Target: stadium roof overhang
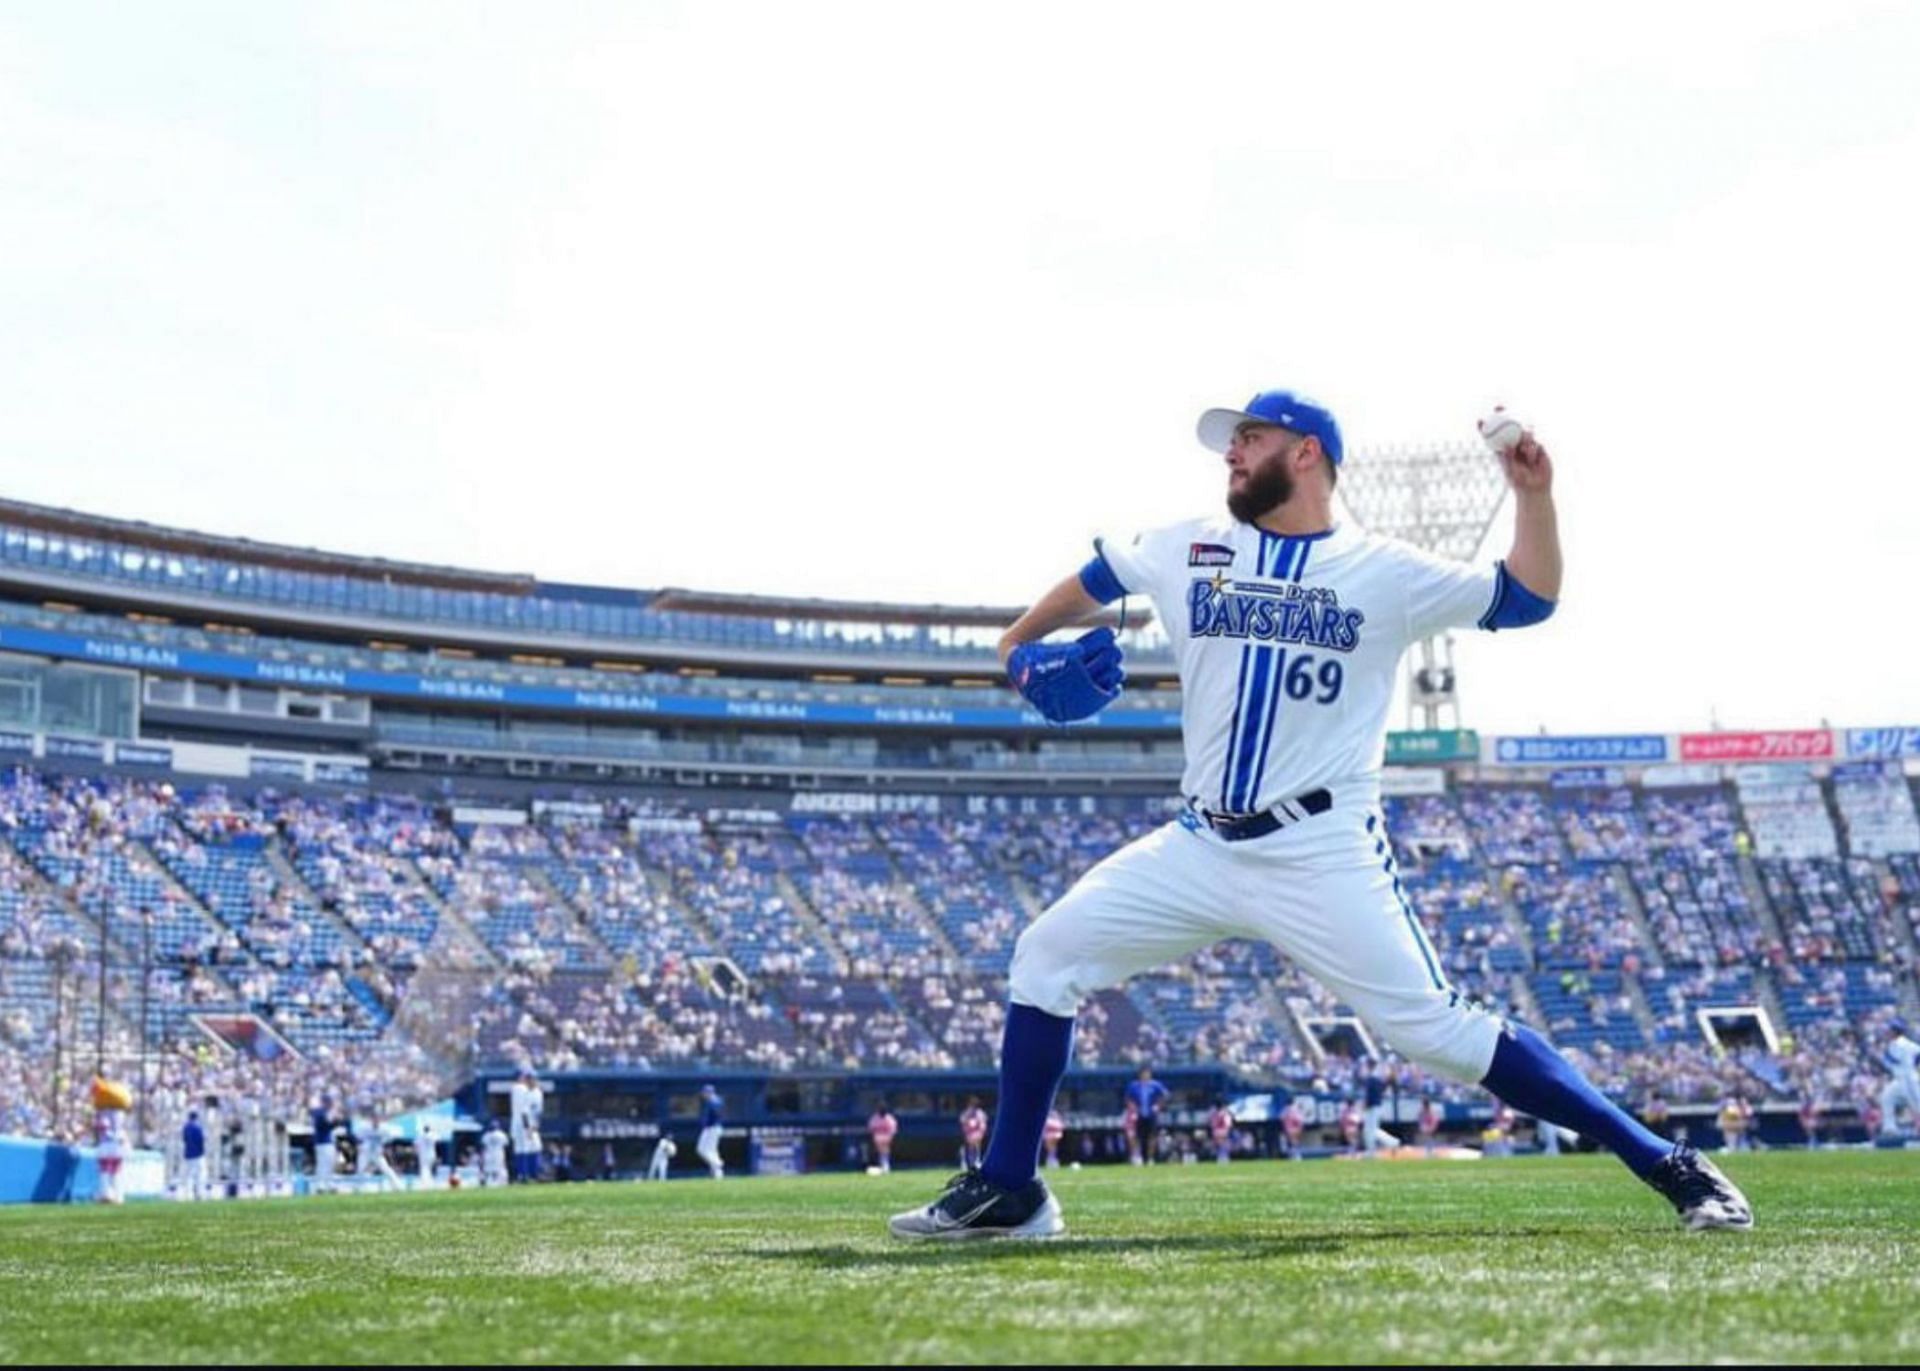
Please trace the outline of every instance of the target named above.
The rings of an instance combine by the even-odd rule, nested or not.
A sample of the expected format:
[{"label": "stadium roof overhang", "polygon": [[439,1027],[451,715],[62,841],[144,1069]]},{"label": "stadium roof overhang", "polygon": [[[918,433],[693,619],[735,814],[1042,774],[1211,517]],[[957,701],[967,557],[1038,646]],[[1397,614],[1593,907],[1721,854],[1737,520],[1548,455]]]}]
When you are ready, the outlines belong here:
[{"label": "stadium roof overhang", "polygon": [[173,528],[0,498],[0,519],[27,528],[190,556],[216,558],[299,571],[348,576],[376,581],[391,580],[449,589],[511,594],[532,594],[538,583],[531,575],[487,572],[318,550]]},{"label": "stadium roof overhang", "polygon": [[[912,604],[713,592],[674,588],[658,592],[547,583],[524,573],[498,573],[332,552],[174,528],[0,498],[0,520],[31,529],[182,555],[215,558],[299,571],[490,593],[630,603],[660,610],[827,622],[1005,628],[1023,612],[1017,607]],[[1152,622],[1150,609],[1129,609],[1127,623],[1138,628]],[[1092,622],[1114,625],[1119,617],[1109,610]],[[447,637],[443,627],[436,626],[430,636]]]},{"label": "stadium roof overhang", "polygon": [[[649,604],[649,609],[807,621],[1003,628],[1013,623],[1024,611],[1022,607],[918,604],[711,592],[668,587],[658,592]],[[1127,623],[1138,628],[1152,621],[1151,610],[1145,608],[1128,610]],[[1104,611],[1095,622],[1117,626],[1119,616],[1114,611]]]}]

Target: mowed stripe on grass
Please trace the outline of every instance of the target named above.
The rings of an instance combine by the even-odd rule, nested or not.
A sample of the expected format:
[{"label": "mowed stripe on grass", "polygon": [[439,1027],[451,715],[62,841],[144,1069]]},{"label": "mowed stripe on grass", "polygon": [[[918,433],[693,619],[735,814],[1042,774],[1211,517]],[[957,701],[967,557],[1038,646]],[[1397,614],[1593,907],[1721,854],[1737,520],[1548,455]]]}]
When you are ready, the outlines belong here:
[{"label": "mowed stripe on grass", "polygon": [[1263,1163],[1055,1174],[1071,1233],[1054,1243],[911,1247],[884,1237],[885,1215],[931,1197],[934,1173],[580,1186],[239,1203],[0,1211],[0,1361],[721,1361],[830,1362],[1010,1361],[1913,1360],[1920,1356],[1920,1153],[1760,1153],[1725,1164],[1757,1206],[1755,1232],[1685,1234],[1662,1202],[1605,1157],[1393,1164]]}]

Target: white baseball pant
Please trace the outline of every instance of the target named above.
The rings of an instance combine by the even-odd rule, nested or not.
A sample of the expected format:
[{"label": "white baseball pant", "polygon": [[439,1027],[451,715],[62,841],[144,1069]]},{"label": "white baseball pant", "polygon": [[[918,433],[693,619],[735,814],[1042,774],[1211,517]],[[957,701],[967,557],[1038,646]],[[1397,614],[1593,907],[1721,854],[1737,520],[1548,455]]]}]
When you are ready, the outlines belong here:
[{"label": "white baseball pant", "polygon": [[724,1169],[719,1149],[722,1133],[722,1125],[711,1125],[701,1130],[696,1141],[696,1154],[707,1164],[711,1176],[717,1179],[723,1177]]},{"label": "white baseball pant", "polygon": [[1920,1132],[1920,1086],[1895,1077],[1887,1082],[1879,1096],[1882,1116],[1881,1128],[1883,1133],[1895,1133],[1899,1131],[1898,1114],[1903,1107],[1907,1112],[1909,1129]]},{"label": "white baseball pant", "polygon": [[1027,929],[1017,941],[1010,977],[1012,999],[1057,1016],[1072,1016],[1086,996],[1221,940],[1239,937],[1267,940],[1349,1005],[1395,1050],[1428,1070],[1465,1083],[1478,1083],[1489,1070],[1503,1023],[1448,987],[1437,957],[1403,893],[1380,815],[1364,800],[1343,802],[1337,791],[1334,807],[1257,839],[1228,843],[1190,813],[1105,858]]}]

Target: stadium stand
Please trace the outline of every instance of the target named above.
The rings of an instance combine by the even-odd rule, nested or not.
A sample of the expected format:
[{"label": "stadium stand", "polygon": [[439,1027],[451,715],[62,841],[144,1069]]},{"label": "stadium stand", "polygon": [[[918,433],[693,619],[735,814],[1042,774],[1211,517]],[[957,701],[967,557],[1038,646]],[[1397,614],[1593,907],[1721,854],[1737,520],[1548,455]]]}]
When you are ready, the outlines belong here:
[{"label": "stadium stand", "polygon": [[[1163,637],[1128,629],[1140,676],[1097,728],[1062,734],[1032,718],[995,672],[989,628],[923,609],[583,587],[253,544],[0,502],[0,635],[20,688],[0,698],[0,741],[17,761],[0,785],[0,1127],[72,1138],[82,1125],[55,1085],[95,1058],[140,1064],[159,1127],[199,1094],[237,1090],[290,1112],[324,1089],[354,1108],[397,1113],[487,1069],[984,1072],[993,1065],[1005,1012],[1007,966],[1020,931],[1100,858],[1165,822],[1180,754]],[[1710,1102],[1732,1088],[1841,1103],[1870,1097],[1874,1027],[1897,1010],[1920,1011],[1913,970],[1920,922],[1920,811],[1898,761],[1744,766],[1674,777],[1453,770],[1433,792],[1382,801],[1403,891],[1454,987],[1492,1008],[1534,1022],[1623,1098]],[[1344,1006],[1261,944],[1226,942],[1089,999],[1074,1037],[1082,1068],[1218,1063],[1249,1082],[1351,1089]],[[140,754],[140,749],[240,748],[238,770],[214,779]],[[272,750],[311,749],[313,784],[277,783]],[[1475,1093],[1406,1073],[1403,1086],[1457,1100]],[[903,797],[889,770],[948,774]],[[1767,1017],[1771,1043],[1734,1028],[1742,1015]],[[275,1051],[228,1050],[248,1032]]]}]

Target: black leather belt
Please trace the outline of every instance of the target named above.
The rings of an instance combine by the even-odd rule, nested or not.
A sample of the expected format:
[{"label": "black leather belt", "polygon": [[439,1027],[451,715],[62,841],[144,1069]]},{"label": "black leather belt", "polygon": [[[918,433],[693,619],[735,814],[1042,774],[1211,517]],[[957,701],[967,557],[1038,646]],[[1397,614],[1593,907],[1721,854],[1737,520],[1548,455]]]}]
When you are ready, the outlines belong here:
[{"label": "black leather belt", "polygon": [[1249,815],[1222,814],[1195,808],[1201,819],[1222,839],[1229,842],[1244,841],[1261,837],[1309,817],[1324,813],[1332,807],[1333,800],[1330,792],[1323,787],[1281,802],[1272,809]]}]

